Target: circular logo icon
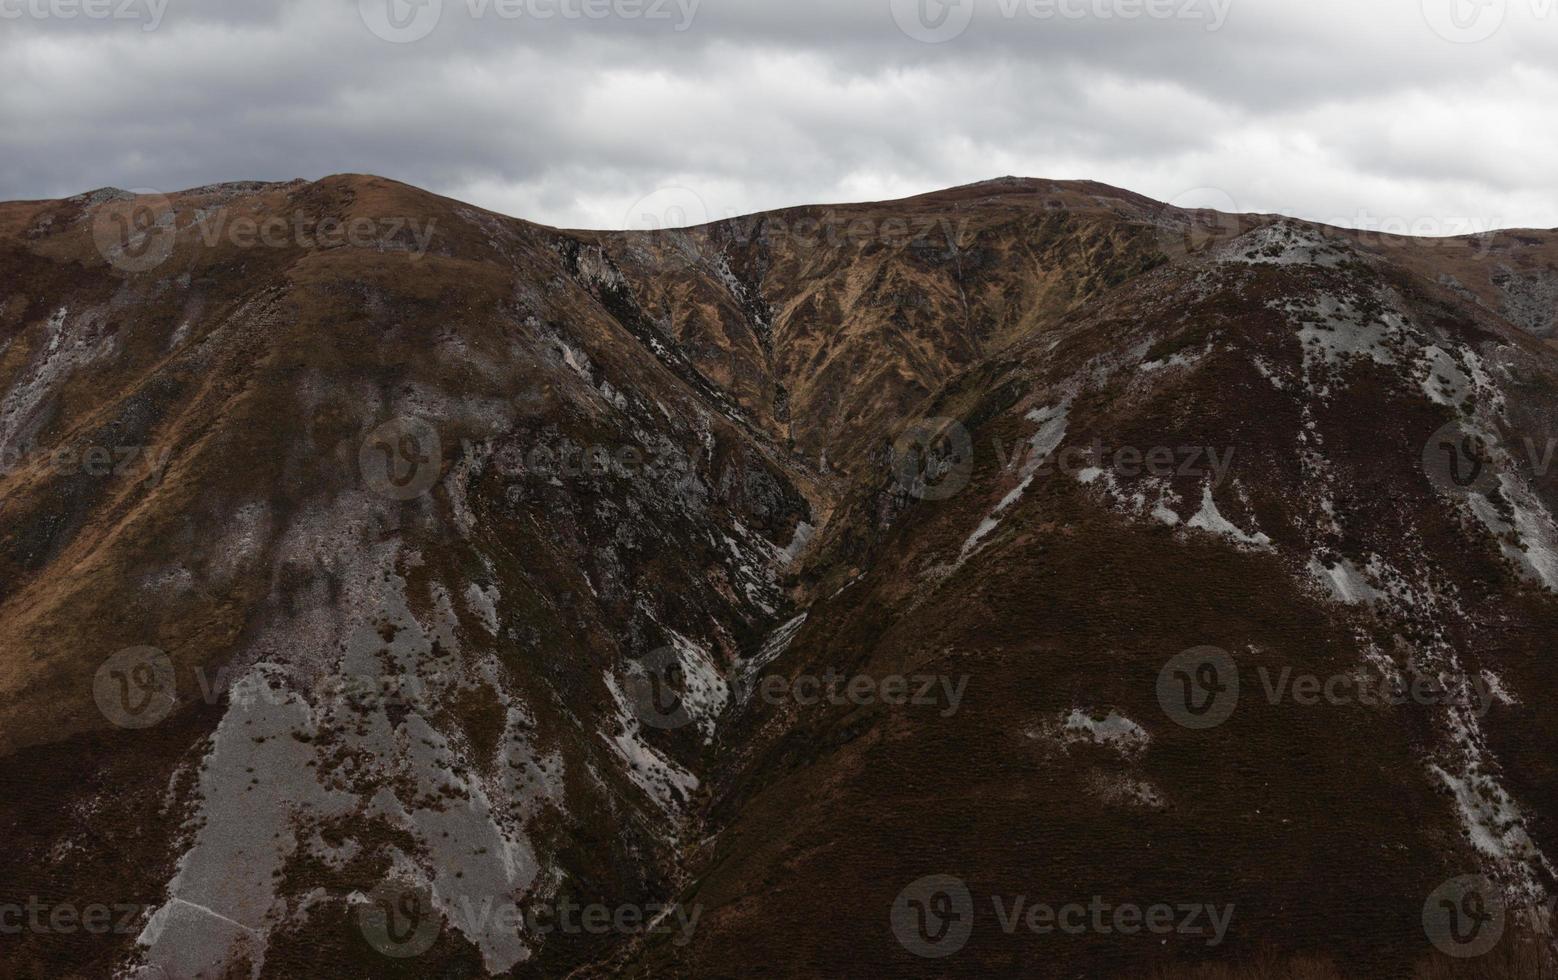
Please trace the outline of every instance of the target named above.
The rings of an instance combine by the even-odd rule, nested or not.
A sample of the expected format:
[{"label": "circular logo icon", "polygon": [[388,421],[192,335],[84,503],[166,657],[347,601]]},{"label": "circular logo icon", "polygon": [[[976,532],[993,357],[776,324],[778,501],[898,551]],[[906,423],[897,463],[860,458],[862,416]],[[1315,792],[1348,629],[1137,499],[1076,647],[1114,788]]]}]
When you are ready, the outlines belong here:
[{"label": "circular logo icon", "polygon": [[1426,900],[1422,915],[1425,932],[1434,946],[1447,955],[1458,958],[1482,957],[1497,945],[1503,934],[1506,916],[1502,893],[1491,881],[1480,875],[1467,875],[1452,879],[1439,886]]},{"label": "circular logo icon", "polygon": [[704,200],[695,191],[683,186],[672,186],[659,189],[639,199],[624,214],[624,229],[632,231],[655,231],[686,228],[708,224],[711,220],[709,210]]},{"label": "circular logo icon", "polygon": [[1489,39],[1502,28],[1508,13],[1508,0],[1421,0],[1423,15],[1430,28],[1444,40],[1459,44],[1476,43]]},{"label": "circular logo icon", "polygon": [[147,272],[163,264],[172,254],[176,238],[175,215],[172,203],[164,194],[148,190],[135,192],[131,197],[107,201],[97,206],[93,213],[91,228],[94,243],[100,255],[113,267],[128,273]]},{"label": "circular logo icon", "polygon": [[686,689],[686,679],[681,661],[674,648],[664,647],[653,651],[641,658],[628,661],[628,672],[625,682],[626,693],[636,717],[645,725],[653,728],[670,730],[680,728],[692,722],[693,718],[684,701],[683,693]]},{"label": "circular logo icon", "polygon": [[434,945],[441,931],[441,917],[433,906],[429,892],[424,888],[391,881],[380,883],[366,902],[358,907],[357,918],[359,927],[367,942],[378,952],[391,958],[410,958],[422,955]]},{"label": "circular logo icon", "polygon": [[1439,429],[1425,442],[1422,453],[1423,468],[1431,483],[1442,492],[1462,495],[1474,493],[1487,496],[1500,484],[1494,464],[1494,447],[1488,437],[1473,431],[1458,421],[1452,421]]},{"label": "circular logo icon", "polygon": [[919,421],[903,432],[893,446],[892,467],[895,480],[901,488],[917,498],[927,500],[946,500],[962,491],[971,479],[974,461],[972,438],[966,428],[957,420],[946,418],[932,418]]},{"label": "circular logo icon", "polygon": [[398,44],[411,43],[427,37],[440,22],[444,0],[359,0],[359,13],[364,23],[372,33],[383,40]]},{"label": "circular logo icon", "polygon": [[1246,221],[1233,197],[1221,188],[1200,187],[1184,191],[1166,202],[1158,221],[1160,246],[1165,253],[1174,256],[1199,254],[1216,242],[1230,240],[1246,230]]},{"label": "circular logo icon", "polygon": [[925,958],[942,958],[955,954],[966,945],[973,929],[973,899],[965,883],[958,877],[947,875],[931,875],[919,879],[906,886],[895,899],[890,916],[891,929],[900,945],[913,955]]},{"label": "circular logo icon", "polygon": [[141,646],[124,649],[111,656],[99,667],[94,678],[93,690],[94,698],[104,717],[116,726],[128,729],[144,729],[156,725],[170,713],[177,700],[176,679],[173,665],[167,654],[157,648]]},{"label": "circular logo icon", "polygon": [[377,493],[397,500],[409,500],[424,494],[433,487],[441,475],[442,447],[437,431],[428,423],[420,419],[402,417],[393,419],[375,428],[362,443],[359,452],[359,463],[365,486]]},{"label": "circular logo icon", "polygon": [[1157,684],[1157,695],[1161,706],[1170,719],[1184,727],[1199,730],[1209,729],[1221,725],[1231,716],[1237,705],[1239,697],[1239,677],[1236,664],[1232,656],[1221,648],[1202,646],[1185,651],[1169,661],[1160,672]]},{"label": "circular logo icon", "polygon": [[892,16],[899,29],[908,37],[924,43],[937,44],[953,40],[963,34],[972,22],[975,0],[890,0]]}]

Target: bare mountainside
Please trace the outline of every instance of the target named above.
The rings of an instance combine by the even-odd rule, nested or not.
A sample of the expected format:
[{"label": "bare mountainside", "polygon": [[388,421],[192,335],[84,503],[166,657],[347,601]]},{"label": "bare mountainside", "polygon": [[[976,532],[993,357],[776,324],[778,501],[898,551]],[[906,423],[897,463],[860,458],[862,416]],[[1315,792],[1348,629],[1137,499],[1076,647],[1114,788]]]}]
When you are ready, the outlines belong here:
[{"label": "bare mountainside", "polygon": [[1438,241],[1382,237],[1278,217],[1187,212],[1102,185],[1007,178],[896,202],[792,209],[660,233],[568,232],[508,218],[375,177],[339,176],[311,183],[218,185],[163,197],[112,192],[0,205],[0,747],[6,755],[0,913],[0,975],[140,977],[1229,975],[1544,976],[1558,839],[1558,728],[1544,709],[1558,688],[1558,475],[1558,232],[1520,231]]}]

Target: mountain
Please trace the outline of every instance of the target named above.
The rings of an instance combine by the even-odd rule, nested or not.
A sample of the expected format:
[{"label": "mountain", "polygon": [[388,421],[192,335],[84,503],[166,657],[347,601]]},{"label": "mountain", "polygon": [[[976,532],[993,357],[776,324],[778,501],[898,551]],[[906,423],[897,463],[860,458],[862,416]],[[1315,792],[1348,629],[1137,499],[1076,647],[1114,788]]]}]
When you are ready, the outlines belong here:
[{"label": "mountain", "polygon": [[1397,239],[1274,216],[1182,211],[1102,184],[1004,178],[896,202],[792,209],[655,233],[563,231],[512,219],[372,176],[218,185],[161,197],[102,192],[0,206],[0,748],[6,756],[0,903],[30,923],[3,941],[9,975],[134,977],[1083,975],[1534,976],[1551,967],[1558,731],[1543,709],[1558,679],[1546,662],[1558,622],[1557,232],[1509,231],[1463,239]]}]

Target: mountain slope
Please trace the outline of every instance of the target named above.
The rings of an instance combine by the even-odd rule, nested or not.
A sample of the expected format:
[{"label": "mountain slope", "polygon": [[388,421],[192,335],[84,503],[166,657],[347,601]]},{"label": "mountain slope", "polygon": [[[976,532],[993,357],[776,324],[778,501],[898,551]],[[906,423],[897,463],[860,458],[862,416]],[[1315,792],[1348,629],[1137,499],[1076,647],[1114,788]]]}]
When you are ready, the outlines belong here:
[{"label": "mountain slope", "polygon": [[[696,894],[709,907],[690,962],[698,973],[732,975],[780,961],[786,975],[831,975],[864,954],[890,975],[1129,974],[1155,963],[1255,957],[1266,947],[1333,960],[1367,976],[1390,975],[1429,953],[1421,922],[1424,901],[1443,880],[1475,871],[1498,881],[1513,908],[1544,910],[1553,885],[1554,731],[1540,707],[1552,690],[1545,654],[1554,625],[1556,483],[1522,439],[1554,432],[1558,366],[1537,341],[1296,222],[1262,227],[1199,258],[1140,277],[1086,311],[956,381],[927,409],[951,453],[968,452],[940,484],[954,493],[884,475],[839,507],[819,546],[817,600],[790,648],[787,674],[932,677],[965,693],[915,708],[841,702],[744,722],[763,750],[729,773],[728,821]],[[1173,935],[1166,950],[1149,937],[1008,935],[993,900],[1205,903],[1235,910],[1226,940]],[[972,893],[972,938],[948,959],[918,960],[889,925],[895,896],[928,876],[953,876]],[[1241,680],[1234,712],[1211,729],[1188,728],[1166,709],[1160,685],[1173,657],[1211,647]],[[1461,490],[1422,462],[1431,434],[1453,422],[1499,446],[1498,479]],[[1357,676],[1439,685],[1402,705],[1367,704]],[[1164,453],[1164,474],[1136,473],[1155,449]],[[1306,675],[1327,682],[1331,698],[1297,686]]]},{"label": "mountain slope", "polygon": [[[1551,234],[1505,232],[1488,240],[1382,240],[1272,217],[1183,212],[1103,185],[1005,179],[889,204],[799,209],[658,234],[559,232],[374,178],[343,175],[314,183],[220,185],[153,200],[111,192],[0,206],[0,627],[0,724],[11,789],[0,814],[14,844],[0,871],[20,902],[125,904],[127,927],[100,938],[33,930],[6,957],[16,975],[319,976],[605,972],[802,975],[1141,972],[1163,966],[1311,955],[1363,976],[1398,974],[1437,956],[1422,924],[1424,902],[1443,880],[1476,872],[1512,907],[1507,953],[1553,890],[1554,731],[1541,710],[1555,680],[1543,657],[1558,620],[1558,483],[1551,472],[1558,366],[1541,310]],[[1014,899],[1190,904],[1232,910],[1219,933],[1036,935],[1001,919]],[[972,933],[956,951],[904,939],[903,897],[928,875],[958,880],[971,896]],[[560,928],[560,910],[595,905],[652,918],[674,901],[663,928]],[[1358,676],[1425,684],[1402,704],[1360,704]],[[1237,708],[1206,728],[1173,697],[1215,699],[1236,674]]]}]

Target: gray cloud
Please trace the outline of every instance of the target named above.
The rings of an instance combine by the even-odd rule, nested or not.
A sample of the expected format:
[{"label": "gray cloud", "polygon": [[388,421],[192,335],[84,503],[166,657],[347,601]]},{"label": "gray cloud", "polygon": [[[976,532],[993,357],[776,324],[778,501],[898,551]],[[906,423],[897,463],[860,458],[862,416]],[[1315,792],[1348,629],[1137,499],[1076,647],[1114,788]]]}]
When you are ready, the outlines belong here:
[{"label": "gray cloud", "polygon": [[[893,197],[1003,174],[1098,179],[1157,197],[1285,212],[1354,226],[1401,220],[1445,228],[1558,225],[1553,143],[1558,140],[1558,0],[1306,0],[787,0],[105,0],[0,0],[0,60],[9,70],[0,95],[0,199],[56,197],[107,184],[167,190],[224,180],[313,178],[344,171],[375,172],[529,219],[582,228],[723,216],[794,204]],[[404,32],[384,17],[394,4]]]}]

